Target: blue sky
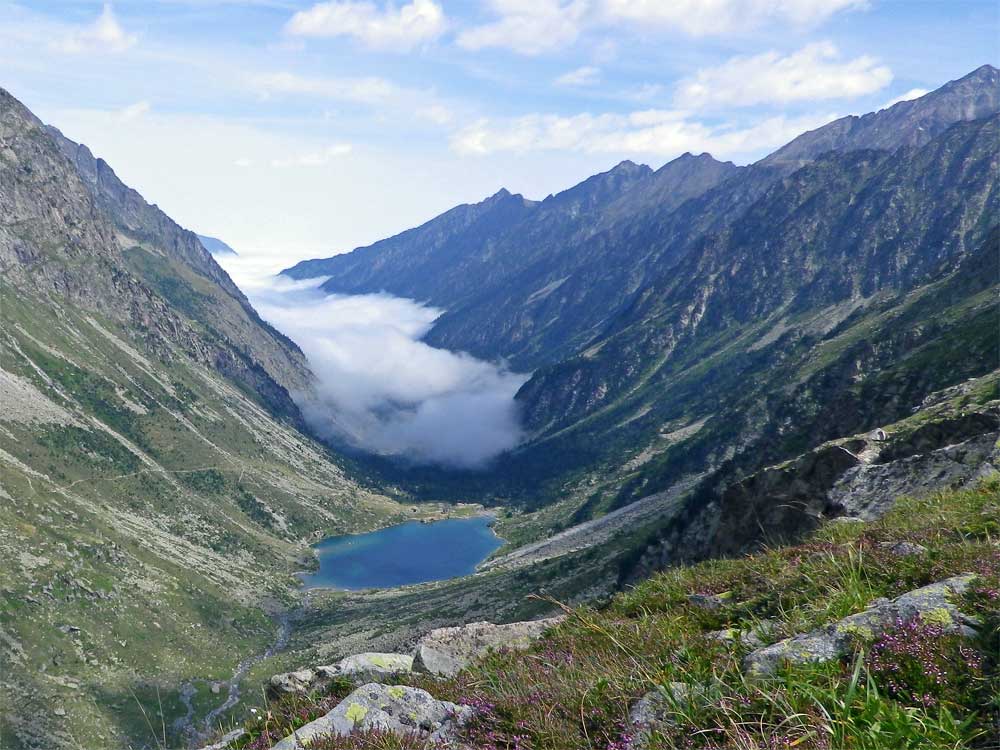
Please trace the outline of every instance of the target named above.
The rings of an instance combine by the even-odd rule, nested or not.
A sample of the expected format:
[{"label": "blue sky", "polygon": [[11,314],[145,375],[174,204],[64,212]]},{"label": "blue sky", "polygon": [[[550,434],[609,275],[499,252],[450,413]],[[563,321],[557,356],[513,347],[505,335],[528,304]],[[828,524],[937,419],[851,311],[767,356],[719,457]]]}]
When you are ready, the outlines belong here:
[{"label": "blue sky", "polygon": [[311,2],[291,0],[157,0],[0,2],[0,83],[42,117],[108,160],[124,179],[186,226],[221,237],[241,251],[267,256],[279,264],[350,249],[416,224],[457,203],[477,201],[503,187],[538,199],[628,158],[657,166],[688,150],[742,163],[753,161],[801,132],[841,115],[876,110],[894,99],[932,89],[985,63],[998,64],[996,0],[397,0]]}]

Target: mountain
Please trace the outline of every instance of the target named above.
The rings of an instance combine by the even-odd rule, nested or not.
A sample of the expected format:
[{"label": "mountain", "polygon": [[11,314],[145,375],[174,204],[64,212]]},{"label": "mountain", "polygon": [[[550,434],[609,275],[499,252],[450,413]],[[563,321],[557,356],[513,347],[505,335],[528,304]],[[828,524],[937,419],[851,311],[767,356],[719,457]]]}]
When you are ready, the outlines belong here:
[{"label": "mountain", "polygon": [[[147,203],[139,193],[121,182],[111,167],[102,159],[95,158],[87,147],[71,141],[53,127],[46,127],[48,135],[74,166],[84,186],[112,223],[119,242],[124,248],[124,259],[129,269],[163,297],[193,320],[210,336],[226,342],[230,356],[216,364],[233,375],[239,373],[249,392],[271,399],[289,414],[297,413],[286,392],[308,390],[311,376],[304,357],[296,345],[262,320],[241,291],[192,232],[181,227],[157,207]],[[281,387],[276,389],[266,382],[264,374]]]},{"label": "mountain", "polygon": [[546,476],[555,485],[571,476],[586,498],[582,517],[665,488],[682,477],[726,470],[730,476],[791,457],[820,442],[901,418],[931,391],[992,370],[1000,358],[995,328],[995,301],[1000,273],[996,267],[1000,189],[996,147],[1000,118],[958,123],[922,147],[828,154],[775,184],[725,231],[706,235],[675,268],[638,293],[633,303],[577,356],[536,372],[517,395],[533,438],[510,458],[506,469],[535,482]]},{"label": "mountain", "polygon": [[[179,738],[198,705],[213,705],[211,683],[225,683],[242,660],[273,643],[275,625],[264,613],[287,607],[293,572],[317,535],[372,527],[404,516],[404,509],[354,481],[334,455],[298,430],[299,416],[288,390],[309,386],[310,372],[297,347],[260,321],[250,304],[197,240],[116,178],[110,167],[46,127],[6,91],[0,90],[0,503],[0,742],[11,748],[180,746]],[[142,716],[155,710],[166,724],[152,731]]]},{"label": "mountain", "polygon": [[[541,289],[538,314],[522,295],[533,286],[505,281],[482,304],[457,296],[426,339],[436,345],[463,346],[480,355],[535,351],[538,355],[514,360],[535,365],[533,375],[517,395],[529,437],[485,475],[444,483],[456,495],[473,492],[502,499],[529,511],[514,519],[504,533],[521,542],[536,541],[639,500],[692,482],[721,487],[767,464],[787,460],[823,442],[903,418],[931,392],[993,370],[1000,358],[995,330],[996,259],[998,202],[997,115],[966,119],[996,105],[995,78],[986,68],[911,103],[884,148],[865,148],[848,141],[801,164],[767,158],[751,166],[726,170],[728,177],[678,204],[661,208],[654,199],[609,231],[600,229],[572,249],[584,261],[553,289]],[[390,476],[441,489],[443,481],[429,472],[395,470]],[[867,123],[897,117],[896,107],[862,119]],[[620,198],[624,202],[650,181],[648,175]],[[932,120],[939,123],[933,137],[918,137]],[[948,113],[955,118],[946,129],[941,119]],[[506,346],[523,333],[517,350]],[[505,305],[519,299],[517,314]]]},{"label": "mountain", "polygon": [[237,256],[236,251],[225,242],[217,238],[198,234],[197,237],[201,244],[214,257]]},{"label": "mountain", "polygon": [[[642,272],[642,265],[630,267],[611,257],[631,214],[653,205],[665,210],[714,186],[738,169],[731,164],[718,162],[706,154],[698,157],[686,154],[655,172],[628,161],[536,204],[504,191],[474,207],[458,207],[419,228],[372,246],[322,261],[307,261],[283,272],[295,278],[329,274],[323,288],[329,292],[350,293],[387,292],[424,301],[447,310],[427,337],[431,344],[470,351],[482,357],[507,357],[517,367],[529,367],[573,350],[574,344],[588,338],[608,313],[622,303]],[[474,212],[484,218],[474,222],[465,218]]]},{"label": "mountain", "polygon": [[[296,278],[325,275],[327,291],[350,293],[384,291],[428,302],[445,310],[425,338],[432,345],[469,352],[484,358],[506,358],[516,369],[531,370],[573,356],[630,304],[639,290],[678,263],[703,234],[720,231],[737,218],[774,183],[827,151],[886,150],[922,145],[954,122],[981,118],[1000,110],[996,68],[986,66],[921,98],[861,117],[843,118],[801,137],[754,165],[742,168],[702,156],[683,155],[655,172],[626,162],[516,216],[509,227],[493,225],[481,235],[473,225],[452,239],[447,254],[435,255],[430,246],[405,233],[397,238],[391,253],[381,252],[379,244],[324,261],[308,261],[284,272]],[[581,194],[594,196],[583,203],[574,197]],[[424,226],[439,229],[436,219]]]},{"label": "mountain", "polygon": [[876,149],[892,151],[902,146],[921,146],[958,121],[979,119],[1000,111],[1000,71],[990,65],[984,65],[969,74],[917,99],[900,102],[888,108],[861,116],[848,116],[801,135],[763,160],[763,164],[800,166],[830,150]]}]

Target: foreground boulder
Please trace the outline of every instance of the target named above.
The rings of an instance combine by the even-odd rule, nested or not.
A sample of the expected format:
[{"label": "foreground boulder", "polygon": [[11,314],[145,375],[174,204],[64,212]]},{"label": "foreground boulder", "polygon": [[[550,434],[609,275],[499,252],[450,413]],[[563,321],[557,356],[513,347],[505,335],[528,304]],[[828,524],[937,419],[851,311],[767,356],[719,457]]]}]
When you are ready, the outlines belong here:
[{"label": "foreground boulder", "polygon": [[798,664],[824,662],[835,660],[849,653],[855,640],[872,640],[900,621],[907,621],[919,616],[925,621],[941,626],[947,632],[973,635],[977,621],[961,613],[952,601],[953,597],[963,594],[976,576],[970,572],[908,592],[893,600],[878,599],[862,612],[844,618],[824,628],[789,638],[752,652],[745,657],[743,664],[745,671],[752,675],[770,675],[784,664]]},{"label": "foreground boulder", "polygon": [[451,740],[455,731],[471,714],[471,708],[436,699],[424,690],[406,686],[390,686],[370,682],[355,690],[326,715],[302,727],[273,746],[272,750],[296,750],[306,747],[318,737],[330,735],[348,735],[355,731],[379,730],[404,735],[414,735],[427,739],[429,743],[446,743]]},{"label": "foreground boulder", "polygon": [[491,651],[503,648],[512,649],[526,648],[546,631],[561,622],[565,618],[561,616],[541,620],[520,622],[499,625],[487,622],[477,622],[462,626],[435,629],[422,638],[417,644],[414,661],[414,668],[442,676],[452,676],[476,659]]},{"label": "foreground boulder", "polygon": [[323,689],[335,678],[344,677],[358,683],[371,682],[411,672],[413,668],[413,657],[409,655],[390,653],[363,653],[346,657],[336,664],[304,669],[275,675],[271,677],[269,687],[271,694],[277,697],[284,694],[304,694]]}]

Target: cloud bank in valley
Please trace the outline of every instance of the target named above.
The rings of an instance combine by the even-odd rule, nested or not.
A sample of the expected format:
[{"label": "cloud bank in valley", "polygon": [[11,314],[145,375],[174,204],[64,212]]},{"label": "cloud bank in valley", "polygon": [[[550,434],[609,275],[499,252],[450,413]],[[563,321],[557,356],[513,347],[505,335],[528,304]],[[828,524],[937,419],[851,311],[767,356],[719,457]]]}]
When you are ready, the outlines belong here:
[{"label": "cloud bank in valley", "polygon": [[323,278],[299,282],[267,274],[252,259],[236,258],[225,260],[225,266],[263,317],[301,346],[317,378],[315,394],[294,394],[310,426],[324,438],[341,441],[376,454],[398,456],[419,463],[433,463],[462,468],[481,467],[498,454],[515,446],[522,438],[514,395],[528,375],[512,373],[500,364],[479,360],[469,355],[434,348],[419,340],[443,311],[384,294],[348,296],[328,295],[317,289]]}]

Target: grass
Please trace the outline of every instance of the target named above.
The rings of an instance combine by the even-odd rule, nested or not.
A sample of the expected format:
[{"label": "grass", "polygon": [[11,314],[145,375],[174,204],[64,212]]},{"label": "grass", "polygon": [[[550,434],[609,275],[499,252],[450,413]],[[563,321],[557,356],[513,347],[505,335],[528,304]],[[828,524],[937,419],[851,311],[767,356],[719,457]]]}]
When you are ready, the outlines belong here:
[{"label": "grass", "polygon": [[[1000,703],[1000,479],[991,478],[972,489],[940,493],[921,499],[903,498],[887,516],[870,524],[828,524],[800,545],[772,549],[739,559],[717,560],[665,571],[599,608],[566,608],[569,618],[526,652],[492,654],[453,678],[444,681],[417,675],[409,680],[440,698],[476,706],[478,716],[465,727],[463,740],[475,748],[513,750],[616,750],[627,747],[636,732],[629,722],[629,712],[639,697],[657,690],[669,704],[669,720],[648,738],[648,748],[693,748],[855,750],[998,747]],[[815,628],[865,608],[875,597],[891,597],[969,570],[980,576],[962,606],[981,621],[978,638],[970,640],[948,633],[932,620],[902,622],[885,634],[858,634],[853,651],[838,662],[786,667],[773,677],[748,677],[739,665],[751,648],[737,636],[757,629],[766,643]],[[315,744],[315,748],[411,747],[410,740],[361,735]],[[903,541],[924,546],[924,553],[900,557],[890,546]],[[687,695],[674,700],[681,682]]]}]

